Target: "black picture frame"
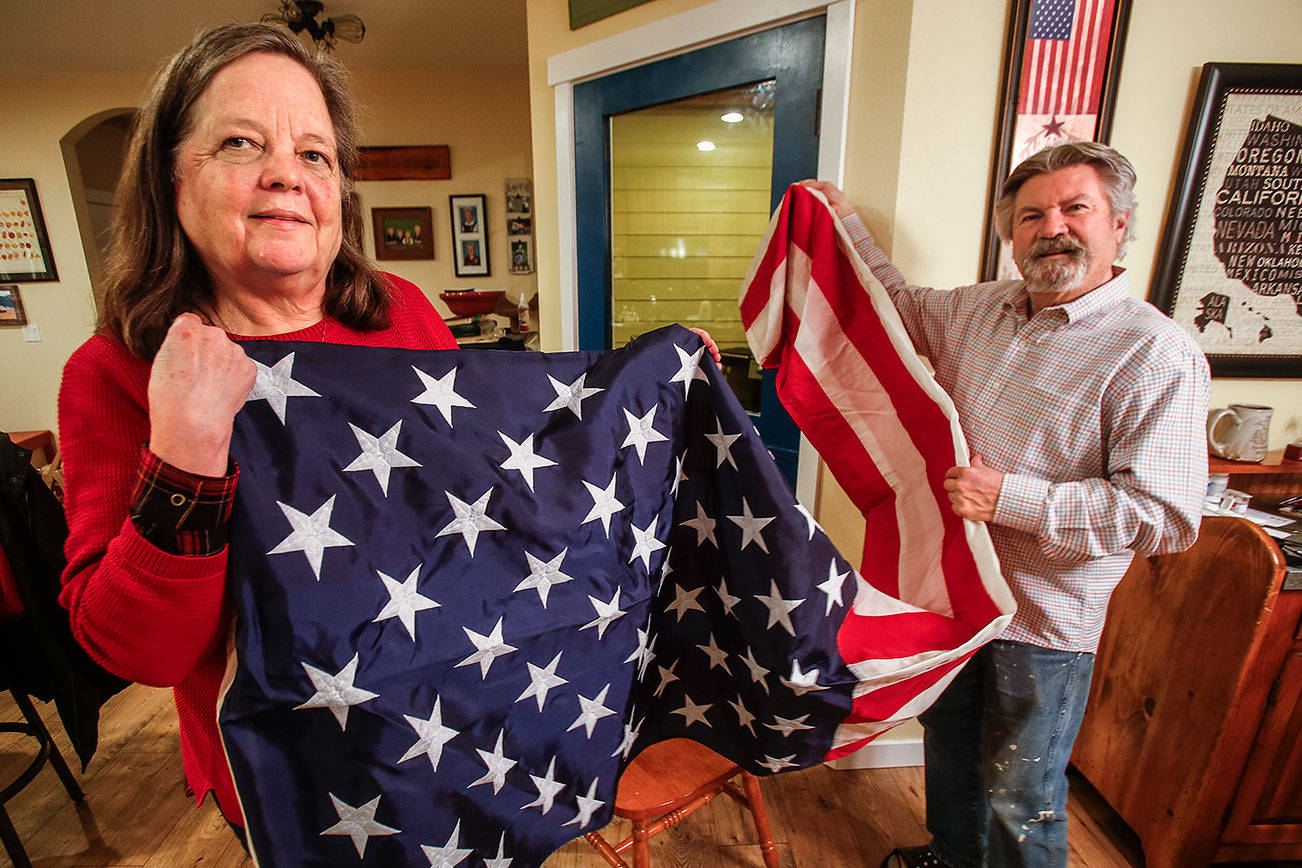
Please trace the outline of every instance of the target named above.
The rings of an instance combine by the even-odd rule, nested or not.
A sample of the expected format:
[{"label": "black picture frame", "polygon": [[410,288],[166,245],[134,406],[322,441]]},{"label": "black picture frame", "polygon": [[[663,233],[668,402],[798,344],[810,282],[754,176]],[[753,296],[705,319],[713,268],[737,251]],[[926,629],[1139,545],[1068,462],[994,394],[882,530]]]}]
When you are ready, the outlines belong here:
[{"label": "black picture frame", "polygon": [[456,277],[490,276],[486,197],[482,194],[458,194],[449,197],[449,209],[452,232],[454,265]]},{"label": "black picture frame", "polygon": [[371,208],[376,260],[431,260],[435,258],[434,250],[432,209],[428,207],[379,207]]},{"label": "black picture frame", "polygon": [[[993,208],[1005,180],[1015,164],[1031,154],[1018,137],[1018,121],[1030,107],[1022,105],[1022,84],[1034,0],[1011,0],[1010,4],[999,105],[999,116],[988,191],[984,243],[979,278],[985,281],[1015,277],[1015,269],[1010,273],[1011,255],[1006,253],[996,230]],[[1085,138],[1104,143],[1110,139],[1121,66],[1131,7],[1131,0],[1099,0],[1090,7],[1098,10],[1101,21],[1098,33],[1106,42],[1105,58],[1094,55],[1095,62],[1101,61],[1101,78],[1096,105],[1089,99],[1080,116],[1094,115],[1093,130],[1087,135],[1047,137],[1033,149]],[[1084,0],[1078,0],[1076,14],[1085,14]]]},{"label": "black picture frame", "polygon": [[0,285],[0,327],[18,327],[25,326],[28,322],[22,300],[20,289],[16,284]]},{"label": "black picture frame", "polygon": [[58,281],[57,272],[34,181],[30,178],[0,179],[0,281],[23,282]]},{"label": "black picture frame", "polygon": [[1169,205],[1149,300],[1190,332],[1208,357],[1213,376],[1232,378],[1302,378],[1302,64],[1215,63],[1203,64],[1172,198]]}]

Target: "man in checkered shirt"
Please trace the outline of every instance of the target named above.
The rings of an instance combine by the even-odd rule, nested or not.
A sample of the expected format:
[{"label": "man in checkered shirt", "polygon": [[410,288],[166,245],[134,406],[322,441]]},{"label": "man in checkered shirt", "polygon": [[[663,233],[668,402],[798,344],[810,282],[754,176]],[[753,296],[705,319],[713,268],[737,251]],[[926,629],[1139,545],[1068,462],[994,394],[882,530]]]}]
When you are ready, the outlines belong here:
[{"label": "man in checkered shirt", "polygon": [[1067,865],[1065,769],[1086,705],[1093,663],[1110,595],[1134,556],[1182,551],[1196,539],[1207,474],[1205,432],[1210,377],[1206,359],[1189,335],[1155,308],[1131,295],[1127,272],[1115,266],[1132,236],[1134,168],[1122,154],[1097,143],[1072,143],[1044,149],[1018,166],[1006,181],[996,207],[996,223],[1025,278],[942,291],[909,286],[874,241],[844,194],[824,182],[806,182],[825,193],[872,272],[885,285],[919,353],[930,358],[938,381],[953,398],[972,452],[971,466],[950,469],[946,485],[955,514],[986,523],[1019,608],[1006,632],[976,655],[921,720],[924,726],[929,845],[895,850],[885,864],[960,868]]}]

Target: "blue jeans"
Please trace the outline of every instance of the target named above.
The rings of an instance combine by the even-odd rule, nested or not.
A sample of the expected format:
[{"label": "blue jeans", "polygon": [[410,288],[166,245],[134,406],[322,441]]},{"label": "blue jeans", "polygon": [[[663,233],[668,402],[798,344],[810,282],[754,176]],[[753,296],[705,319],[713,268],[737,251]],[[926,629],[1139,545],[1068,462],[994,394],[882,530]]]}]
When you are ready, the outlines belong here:
[{"label": "blue jeans", "polygon": [[924,729],[927,823],[934,851],[956,868],[1067,868],[1067,782],[1065,771],[1088,697],[1094,659],[1091,653],[1058,651],[1018,642],[996,640],[981,648],[921,719]]}]

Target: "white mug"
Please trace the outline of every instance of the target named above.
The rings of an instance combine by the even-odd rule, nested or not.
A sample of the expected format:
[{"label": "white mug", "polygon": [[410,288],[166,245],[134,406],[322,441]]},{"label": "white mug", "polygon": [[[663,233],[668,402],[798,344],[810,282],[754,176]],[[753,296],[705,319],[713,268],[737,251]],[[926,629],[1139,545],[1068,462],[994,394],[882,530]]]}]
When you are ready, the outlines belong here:
[{"label": "white mug", "polygon": [[1240,461],[1261,462],[1266,456],[1270,421],[1274,410],[1270,406],[1247,404],[1231,404],[1228,408],[1216,409],[1209,413],[1207,423],[1207,435],[1210,453],[1219,457]]}]

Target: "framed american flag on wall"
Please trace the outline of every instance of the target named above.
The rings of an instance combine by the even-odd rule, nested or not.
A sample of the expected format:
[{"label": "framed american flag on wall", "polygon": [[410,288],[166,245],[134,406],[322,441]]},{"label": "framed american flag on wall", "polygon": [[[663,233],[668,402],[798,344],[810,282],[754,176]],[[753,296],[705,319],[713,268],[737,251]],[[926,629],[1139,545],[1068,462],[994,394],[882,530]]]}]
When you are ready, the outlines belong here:
[{"label": "framed american flag on wall", "polygon": [[1071,141],[1108,141],[1131,0],[1011,0],[1000,102],[1000,117],[992,167],[981,273],[983,281],[1018,276],[1009,248],[997,237],[992,212],[1002,184],[1013,167],[1042,148]]}]

